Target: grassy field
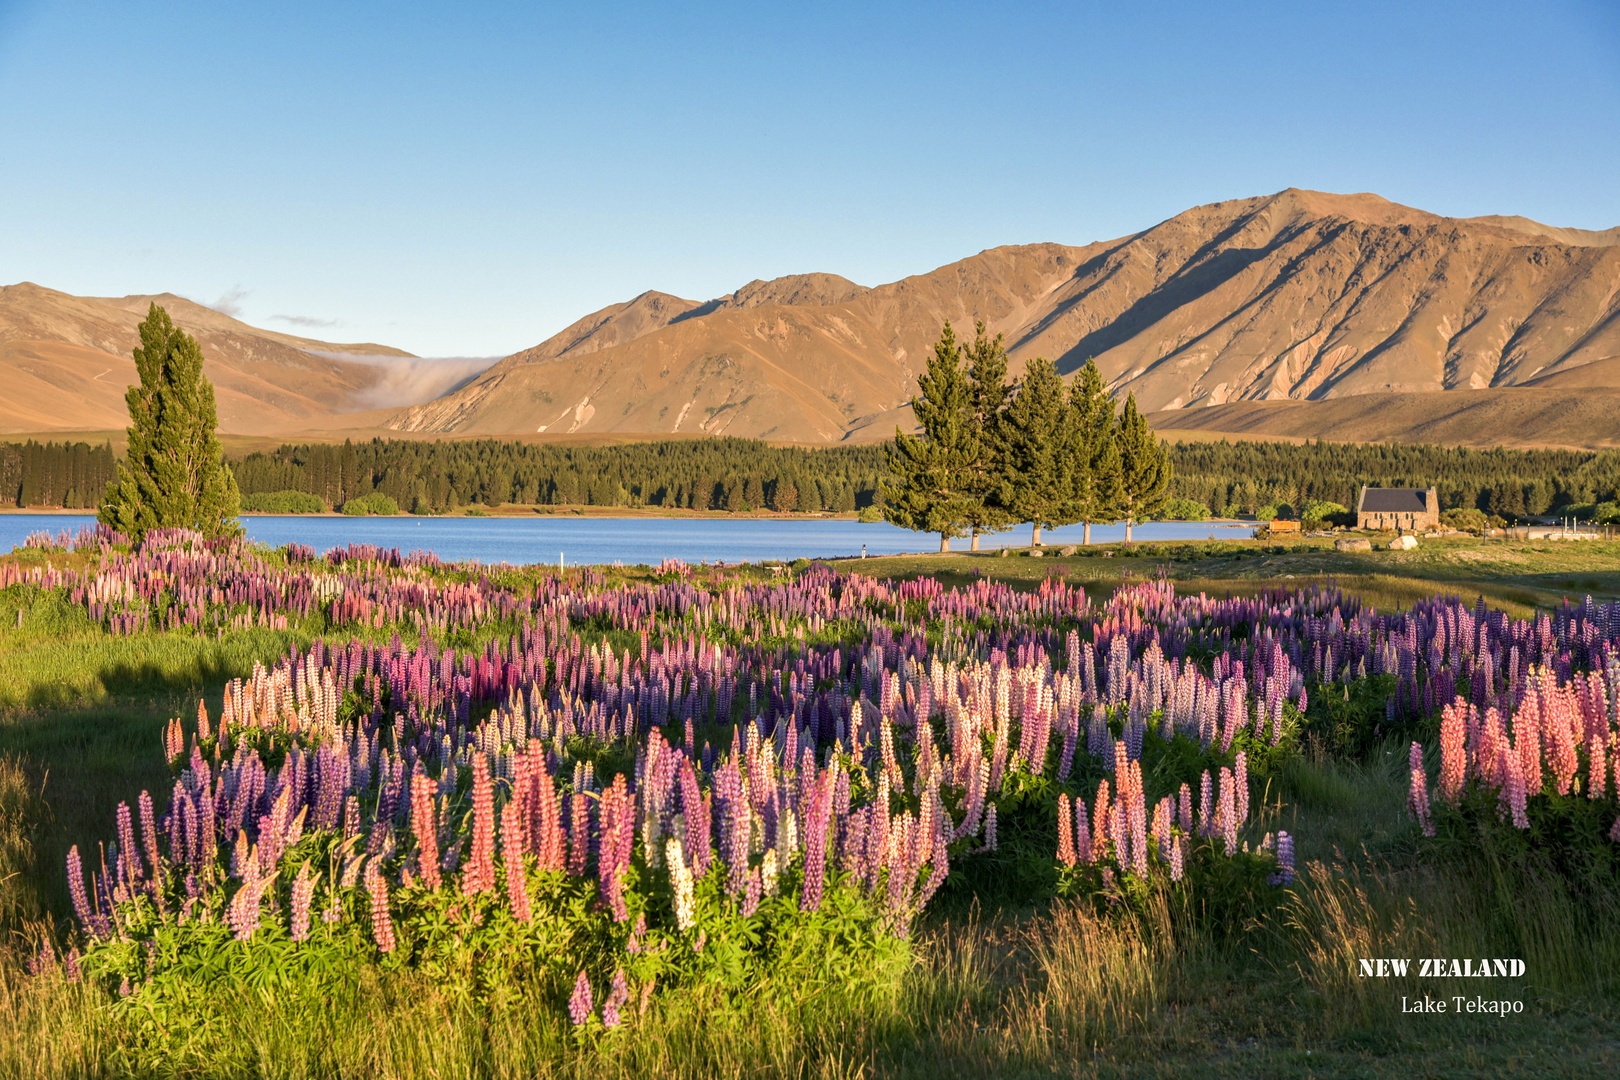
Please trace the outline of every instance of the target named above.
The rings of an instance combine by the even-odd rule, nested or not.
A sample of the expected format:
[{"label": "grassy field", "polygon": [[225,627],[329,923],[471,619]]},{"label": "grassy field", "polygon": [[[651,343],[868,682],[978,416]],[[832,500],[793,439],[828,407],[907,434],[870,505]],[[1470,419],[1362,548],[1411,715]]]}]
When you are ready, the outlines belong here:
[{"label": "grassy field", "polygon": [[1054,572],[1107,593],[1127,575],[1146,576],[1161,573],[1177,581],[1178,588],[1241,595],[1281,582],[1292,584],[1334,581],[1381,609],[1404,607],[1414,599],[1438,593],[1485,598],[1488,603],[1521,617],[1536,607],[1555,607],[1564,597],[1578,602],[1588,594],[1603,602],[1620,596],[1620,542],[1504,541],[1461,537],[1424,540],[1412,551],[1339,552],[1328,538],[1095,545],[1065,558],[1049,547],[1036,559],[1023,549],[995,552],[912,555],[837,561],[838,569],[881,577],[933,576],[950,585],[966,584],[979,575],[1033,585]]},{"label": "grassy field", "polygon": [[[914,967],[894,994],[835,1000],[769,984],[746,1000],[670,1000],[639,1020],[632,1035],[583,1048],[561,1043],[519,989],[488,1014],[446,997],[425,977],[400,973],[362,978],[347,999],[314,1001],[242,988],[228,1006],[236,1021],[182,1068],[145,1058],[133,1018],[84,986],[24,978],[25,942],[43,929],[65,927],[68,908],[62,858],[70,843],[89,849],[108,835],[116,802],[168,785],[158,740],[168,718],[193,714],[201,697],[216,711],[223,683],[303,642],[297,632],[243,631],[214,640],[173,633],[109,639],[63,603],[18,589],[0,593],[0,977],[0,1076],[206,1075],[255,1076],[876,1076],[1585,1077],[1620,1068],[1620,912],[1612,895],[1577,894],[1555,873],[1507,864],[1488,851],[1420,849],[1405,813],[1406,752],[1392,743],[1350,760],[1313,743],[1264,797],[1273,824],[1299,836],[1302,881],[1283,902],[1233,919],[1159,906],[1134,917],[1073,906],[1032,907],[1012,897],[957,897],[920,929]],[[1068,559],[966,554],[854,560],[840,567],[880,576],[936,576],[953,585],[988,576],[1033,585],[1054,571],[1106,594],[1127,574],[1168,573],[1183,589],[1243,593],[1271,585],[1334,581],[1383,609],[1438,592],[1477,596],[1520,616],[1568,597],[1620,595],[1620,545],[1429,541],[1414,552],[1340,553],[1308,540],[1281,550],[1261,544],[1115,546]],[[1506,1018],[1402,1013],[1400,1002],[1436,992],[1434,982],[1356,979],[1354,958],[1509,955],[1525,959],[1530,973],[1507,994],[1524,1002],[1524,1014]],[[1439,983],[1439,993],[1474,995],[1475,988]]]}]

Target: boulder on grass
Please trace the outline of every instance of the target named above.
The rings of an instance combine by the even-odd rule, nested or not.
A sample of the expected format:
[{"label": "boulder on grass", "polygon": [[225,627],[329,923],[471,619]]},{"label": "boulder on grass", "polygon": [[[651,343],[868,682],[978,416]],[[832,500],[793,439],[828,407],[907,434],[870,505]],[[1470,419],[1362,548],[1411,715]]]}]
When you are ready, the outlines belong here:
[{"label": "boulder on grass", "polygon": [[1077,552],[1077,546],[1071,544],[1062,546],[1059,550],[1059,554],[1064,557],[1073,557]]},{"label": "boulder on grass", "polygon": [[1335,541],[1335,549],[1339,551],[1372,551],[1372,546],[1370,540],[1363,538],[1342,538]]},{"label": "boulder on grass", "polygon": [[1388,549],[1394,551],[1405,550],[1410,550],[1414,549],[1419,545],[1416,537],[1408,534],[1396,537],[1389,542]]}]

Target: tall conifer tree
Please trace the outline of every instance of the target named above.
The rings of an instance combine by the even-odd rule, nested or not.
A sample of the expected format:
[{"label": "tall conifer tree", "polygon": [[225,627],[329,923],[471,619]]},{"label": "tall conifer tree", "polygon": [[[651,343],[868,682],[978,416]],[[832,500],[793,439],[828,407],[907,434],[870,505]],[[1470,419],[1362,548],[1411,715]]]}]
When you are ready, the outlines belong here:
[{"label": "tall conifer tree", "polygon": [[1120,465],[1113,404],[1094,361],[1088,360],[1071,385],[1070,404],[1074,435],[1070,450],[1076,460],[1071,472],[1078,519],[1085,524],[1083,542],[1089,545],[1091,525],[1096,522],[1113,522],[1120,513]]},{"label": "tall conifer tree", "polygon": [[1012,393],[1007,381],[1007,358],[1001,333],[990,340],[982,320],[976,322],[974,341],[965,350],[972,421],[978,430],[980,453],[973,471],[972,490],[976,500],[968,523],[972,528],[971,550],[979,550],[980,533],[998,531],[1014,522],[1001,500],[1005,477],[1005,437],[1003,412]]},{"label": "tall conifer tree", "polygon": [[1015,521],[1029,521],[1032,526],[1032,546],[1039,546],[1042,527],[1058,527],[1078,520],[1072,491],[1069,410],[1062,379],[1049,359],[1038,357],[1030,361],[1025,376],[1005,412],[1004,429],[1005,470],[1000,501]]},{"label": "tall conifer tree", "polygon": [[131,420],[126,455],[116,483],[108,488],[99,511],[99,519],[138,540],[153,528],[188,526],[212,537],[238,533],[239,496],[234,476],[222,459],[213,386],[202,374],[203,356],[195,340],[174,325],[166,311],[154,303],[139,328],[141,344],[133,353],[140,381],[125,393]]},{"label": "tall conifer tree", "polygon": [[923,433],[921,437],[907,435],[897,427],[894,442],[885,448],[888,466],[895,479],[883,489],[885,519],[904,528],[941,534],[941,552],[949,551],[950,539],[961,534],[976,512],[979,501],[974,492],[975,470],[983,450],[971,418],[970,388],[961,366],[961,348],[948,321],[924,372],[918,379],[921,393],[910,401]]},{"label": "tall conifer tree", "polygon": [[1127,399],[1119,424],[1118,435],[1120,465],[1121,503],[1126,522],[1126,542],[1131,542],[1132,525],[1162,511],[1168,499],[1171,467],[1166,447],[1155,435],[1138,409],[1132,393]]}]

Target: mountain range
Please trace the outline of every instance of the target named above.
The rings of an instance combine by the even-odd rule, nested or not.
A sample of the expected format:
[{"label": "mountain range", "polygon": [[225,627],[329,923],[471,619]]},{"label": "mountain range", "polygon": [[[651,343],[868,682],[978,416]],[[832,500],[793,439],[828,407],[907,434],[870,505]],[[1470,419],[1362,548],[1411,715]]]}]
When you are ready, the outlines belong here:
[{"label": "mountain range", "polygon": [[[994,248],[930,272],[871,288],[822,272],[753,282],[707,303],[653,291],[602,309],[429,401],[342,418],[377,377],[379,345],[330,345],[257,330],[183,300],[175,319],[199,335],[220,387],[222,421],[285,429],[350,426],[430,436],[521,435],[532,438],[737,435],[808,444],[883,438],[912,423],[907,402],[946,319],[968,336],[976,319],[1005,338],[1015,373],[1033,356],[1051,357],[1065,373],[1094,358],[1116,396],[1132,393],[1163,432],[1516,444],[1614,445],[1620,436],[1620,228],[1600,232],[1550,227],[1519,217],[1446,218],[1367,194],[1339,195],[1291,189],[1275,195],[1202,205],[1129,237],[1076,247],[1047,243]],[[0,290],[0,364],[77,363],[78,380],[33,378],[60,387],[115,382],[120,373],[82,374],[120,352],[132,377],[126,344],[148,297],[89,301],[23,284]],[[86,304],[120,331],[15,330],[35,310],[64,310]],[[270,404],[276,413],[227,410],[227,394]],[[18,426],[20,407],[0,410],[0,423]],[[53,414],[42,397],[31,414]],[[342,354],[372,354],[364,364]]]}]

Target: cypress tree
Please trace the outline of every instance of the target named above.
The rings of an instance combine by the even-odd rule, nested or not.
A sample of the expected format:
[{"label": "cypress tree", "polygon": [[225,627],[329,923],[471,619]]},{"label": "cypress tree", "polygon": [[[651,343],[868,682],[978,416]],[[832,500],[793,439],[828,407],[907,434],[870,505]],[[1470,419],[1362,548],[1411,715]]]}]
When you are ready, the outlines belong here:
[{"label": "cypress tree", "polygon": [[191,527],[213,537],[238,533],[239,498],[234,476],[222,459],[213,386],[202,374],[203,356],[195,340],[173,325],[166,311],[154,303],[139,329],[142,344],[133,351],[140,382],[125,393],[131,419],[126,455],[116,483],[109,487],[100,508],[99,519],[137,540],[152,528]]},{"label": "cypress tree", "polygon": [[978,431],[980,452],[973,468],[971,489],[976,501],[967,522],[972,528],[971,550],[978,551],[981,532],[1002,530],[1013,523],[1011,515],[1000,499],[1006,481],[1004,410],[1011,394],[1006,378],[1008,365],[1003,335],[997,334],[993,340],[987,337],[983,321],[977,321],[975,337],[964,353],[967,364],[971,418]]},{"label": "cypress tree", "polygon": [[897,427],[894,442],[886,447],[888,467],[897,480],[880,491],[885,519],[903,528],[941,534],[941,552],[949,551],[950,538],[960,535],[975,513],[979,500],[974,493],[974,472],[983,451],[970,414],[970,390],[961,365],[961,348],[947,320],[924,373],[918,376],[920,395],[911,398],[911,405],[923,432],[921,439],[904,433]]},{"label": "cypress tree", "polygon": [[1072,490],[1070,445],[1073,431],[1062,378],[1050,361],[1039,356],[1030,362],[1022,383],[1005,411],[1003,437],[1004,471],[1000,500],[1015,521],[1029,521],[1032,526],[1032,546],[1039,546],[1042,526],[1057,527],[1079,520]]},{"label": "cypress tree", "polygon": [[1126,522],[1126,542],[1131,542],[1132,525],[1161,511],[1168,500],[1171,467],[1166,447],[1154,434],[1139,410],[1131,393],[1128,398],[1120,420],[1118,432],[1121,490],[1121,504]]}]

